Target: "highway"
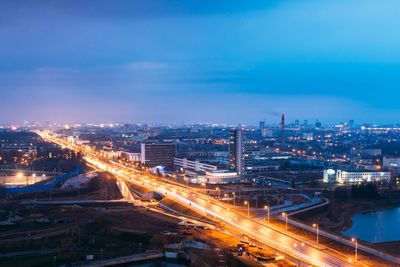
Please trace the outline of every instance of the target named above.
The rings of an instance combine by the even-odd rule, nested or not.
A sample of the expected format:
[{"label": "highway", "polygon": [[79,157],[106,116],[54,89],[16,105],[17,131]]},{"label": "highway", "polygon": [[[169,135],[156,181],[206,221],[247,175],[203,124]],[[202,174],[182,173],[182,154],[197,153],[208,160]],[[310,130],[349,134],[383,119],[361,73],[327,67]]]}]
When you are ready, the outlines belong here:
[{"label": "highway", "polygon": [[65,147],[83,152],[85,155],[84,159],[91,164],[103,170],[112,172],[116,176],[164,195],[213,219],[220,222],[237,231],[293,257],[301,259],[304,262],[319,266],[366,266],[359,262],[355,263],[354,259],[350,259],[343,255],[324,246],[321,246],[310,240],[297,236],[287,231],[281,229],[271,224],[267,224],[261,220],[254,220],[246,216],[232,210],[224,203],[214,199],[180,184],[174,183],[161,178],[155,178],[123,165],[107,160],[102,159],[97,155],[89,151],[85,148],[70,144],[63,140],[52,137],[42,132],[38,132],[43,138]]}]

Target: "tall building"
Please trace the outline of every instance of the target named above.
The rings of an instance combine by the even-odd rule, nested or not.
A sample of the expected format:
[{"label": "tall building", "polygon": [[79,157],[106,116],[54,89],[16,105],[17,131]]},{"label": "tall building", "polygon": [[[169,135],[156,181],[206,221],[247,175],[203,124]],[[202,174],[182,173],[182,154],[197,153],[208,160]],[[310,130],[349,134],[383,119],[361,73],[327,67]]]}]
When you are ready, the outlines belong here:
[{"label": "tall building", "polygon": [[283,113],[281,116],[281,144],[284,144],[285,142],[285,116]]},{"label": "tall building", "polygon": [[261,132],[265,127],[265,122],[264,121],[260,121],[259,124],[259,128]]},{"label": "tall building", "polygon": [[243,131],[240,129],[234,129],[230,131],[229,144],[229,160],[230,168],[238,172],[240,176],[243,176],[251,173],[252,157],[251,144],[250,144],[244,140]]},{"label": "tall building", "polygon": [[244,173],[243,163],[243,141],[242,134],[243,134],[241,129],[233,129],[230,131],[229,142],[229,164],[232,169],[236,171],[241,175]]},{"label": "tall building", "polygon": [[141,163],[148,167],[163,166],[168,170],[173,170],[174,166],[174,158],[176,154],[176,144],[148,143],[141,143]]},{"label": "tall building", "polygon": [[243,155],[243,159],[244,165],[243,167],[244,171],[243,171],[245,175],[248,175],[252,173],[253,159],[253,146],[250,141],[249,141],[245,139],[243,142],[243,148],[244,150]]}]

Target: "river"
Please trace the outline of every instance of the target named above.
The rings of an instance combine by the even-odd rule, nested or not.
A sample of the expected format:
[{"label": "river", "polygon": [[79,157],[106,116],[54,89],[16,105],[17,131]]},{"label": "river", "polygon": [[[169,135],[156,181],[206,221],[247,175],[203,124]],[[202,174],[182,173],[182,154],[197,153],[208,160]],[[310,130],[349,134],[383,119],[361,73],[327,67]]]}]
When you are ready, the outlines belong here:
[{"label": "river", "polygon": [[352,217],[353,225],[351,228],[341,233],[349,237],[356,237],[363,240],[373,243],[385,242],[394,241],[400,241],[400,207],[395,208],[387,209],[384,210],[372,212],[357,214]]}]

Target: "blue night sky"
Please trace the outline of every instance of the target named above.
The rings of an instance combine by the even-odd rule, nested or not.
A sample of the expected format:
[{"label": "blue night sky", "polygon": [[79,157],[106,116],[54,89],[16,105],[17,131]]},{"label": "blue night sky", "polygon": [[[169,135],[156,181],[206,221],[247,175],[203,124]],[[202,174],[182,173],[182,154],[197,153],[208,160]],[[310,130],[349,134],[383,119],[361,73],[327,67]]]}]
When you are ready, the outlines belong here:
[{"label": "blue night sky", "polygon": [[400,114],[400,15],[400,1],[396,0],[273,0],[249,1],[235,0],[209,1],[169,0],[89,1],[81,0],[59,1],[36,1],[2,0],[0,4],[0,122],[7,123],[23,121],[96,122],[220,122],[252,124],[265,118],[269,122],[279,122],[278,113],[285,113],[289,121],[307,119],[311,121],[336,122],[354,119],[358,123],[366,122],[377,123],[399,122]]}]

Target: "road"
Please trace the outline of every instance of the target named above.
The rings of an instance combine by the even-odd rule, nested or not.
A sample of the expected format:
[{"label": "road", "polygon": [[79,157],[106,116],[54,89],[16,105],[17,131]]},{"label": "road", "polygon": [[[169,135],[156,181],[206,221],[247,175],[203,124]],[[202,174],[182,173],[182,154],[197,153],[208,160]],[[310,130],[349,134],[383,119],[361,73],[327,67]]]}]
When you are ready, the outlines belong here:
[{"label": "road", "polygon": [[155,179],[155,178],[128,167],[105,160],[85,147],[81,147],[70,144],[63,140],[52,137],[43,132],[38,133],[45,139],[71,149],[77,150],[85,154],[85,160],[99,168],[113,173],[118,177],[167,196],[178,202],[220,222],[224,223],[227,226],[267,245],[292,256],[298,258],[307,263],[319,266],[365,266],[357,261],[357,263],[343,255],[326,247],[323,247],[311,241],[295,235],[287,231],[281,229],[271,224],[268,224],[261,220],[254,220],[230,209],[223,203],[180,184],[165,180],[161,178]]}]

